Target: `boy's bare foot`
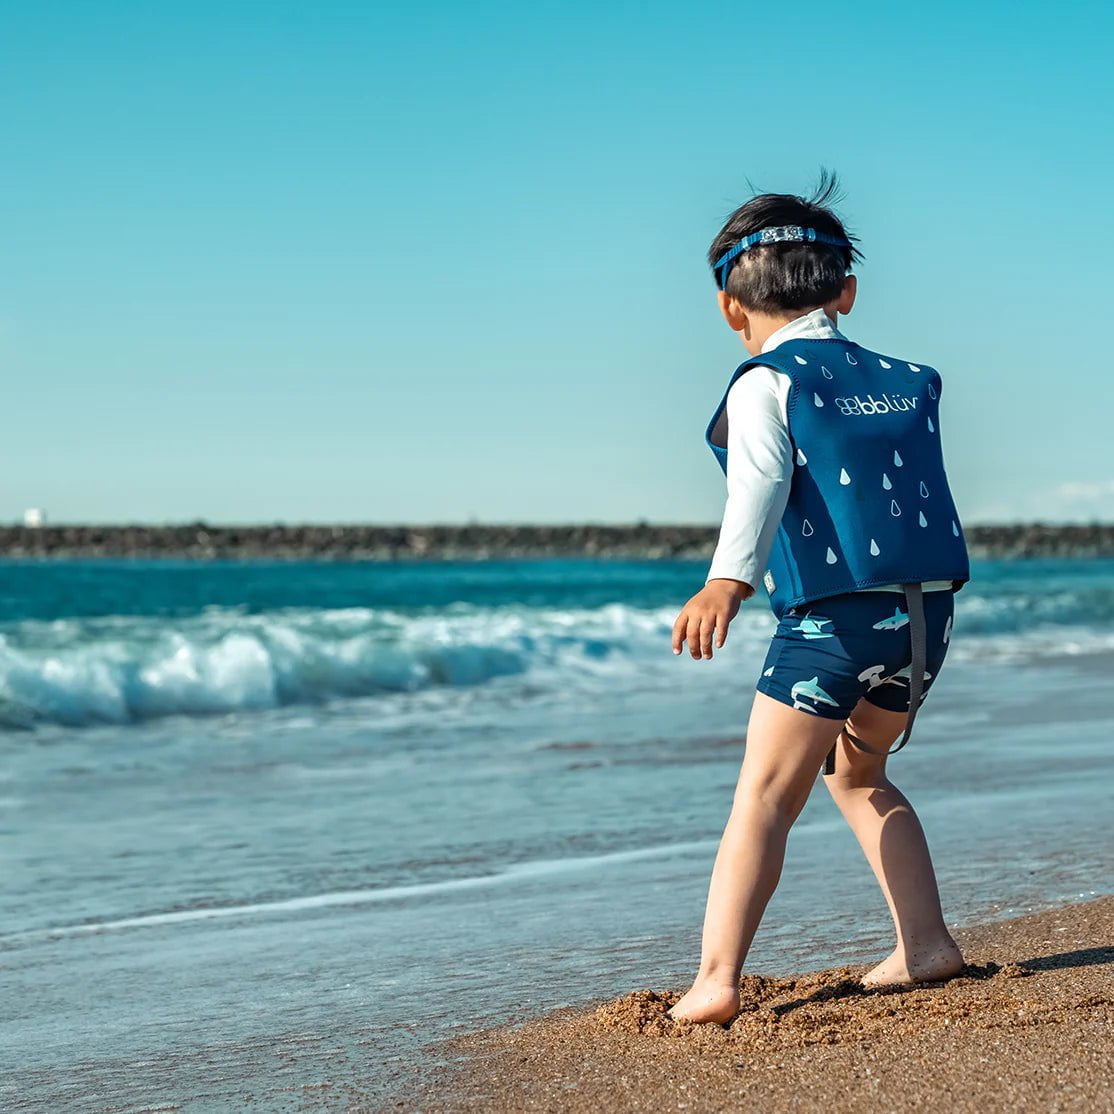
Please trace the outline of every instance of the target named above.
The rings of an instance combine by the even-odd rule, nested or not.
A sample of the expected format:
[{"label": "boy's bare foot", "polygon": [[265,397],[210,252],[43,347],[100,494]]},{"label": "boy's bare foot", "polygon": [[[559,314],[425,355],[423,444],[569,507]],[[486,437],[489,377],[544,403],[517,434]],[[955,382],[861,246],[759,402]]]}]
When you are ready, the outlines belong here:
[{"label": "boy's bare foot", "polygon": [[739,1011],[740,993],[737,985],[696,981],[678,1002],[667,1011],[667,1016],[673,1019],[685,1019],[698,1023],[712,1022],[724,1024],[733,1019]]},{"label": "boy's bare foot", "polygon": [[949,939],[929,947],[914,948],[908,951],[900,947],[859,980],[867,987],[890,985],[906,985],[921,982],[943,981],[957,975],[965,963],[957,945]]}]

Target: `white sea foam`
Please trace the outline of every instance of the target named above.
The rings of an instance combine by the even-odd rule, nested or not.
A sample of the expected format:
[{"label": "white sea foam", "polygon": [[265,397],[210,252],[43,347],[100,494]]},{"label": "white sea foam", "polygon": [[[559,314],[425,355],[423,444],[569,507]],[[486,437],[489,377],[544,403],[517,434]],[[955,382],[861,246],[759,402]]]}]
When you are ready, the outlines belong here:
[{"label": "white sea foam", "polygon": [[570,609],[511,607],[485,609],[456,607],[421,616],[374,609],[286,610],[248,616],[235,609],[208,609],[195,618],[173,622],[144,617],[22,624],[0,636],[0,722],[20,727],[43,721],[74,725],[128,722],[172,714],[209,714],[438,687],[474,686],[500,676],[547,670],[603,673],[630,670],[634,658],[667,645],[673,614],[612,604],[598,608]]},{"label": "white sea foam", "polygon": [[[666,658],[677,607],[641,608],[619,603],[580,608],[511,605],[484,607],[458,603],[421,614],[374,608],[282,609],[250,614],[239,608],[208,608],[190,618],[118,616],[9,624],[0,633],[0,727],[33,727],[37,722],[67,725],[124,724],[166,716],[230,713],[432,690],[464,690],[503,677],[520,677],[538,692],[572,692],[588,678],[629,681]],[[1035,584],[1012,590],[992,583],[990,592],[969,584],[957,597],[953,657],[1048,658],[1114,649],[1114,601],[1100,584],[1042,591]],[[731,653],[760,656],[774,625],[763,599],[746,604],[731,629]]]}]

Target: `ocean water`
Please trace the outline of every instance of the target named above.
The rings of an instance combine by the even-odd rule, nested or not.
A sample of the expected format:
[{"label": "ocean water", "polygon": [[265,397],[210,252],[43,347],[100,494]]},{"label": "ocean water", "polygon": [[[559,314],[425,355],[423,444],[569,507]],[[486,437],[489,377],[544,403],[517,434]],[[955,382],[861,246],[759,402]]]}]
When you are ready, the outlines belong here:
[{"label": "ocean water", "polygon": [[[746,603],[712,662],[672,655],[669,635],[680,605],[702,585],[706,566],[694,562],[524,561],[378,563],[0,562],[0,1109],[129,1110],[176,1103],[188,1110],[373,1108],[431,1062],[430,1043],[453,1034],[647,986],[680,986],[694,973],[708,876],[734,787],[754,684],[774,622],[762,597]],[[935,855],[948,919],[960,924],[1113,890],[1114,561],[976,562],[973,579],[957,596],[952,646],[908,747],[890,766],[922,816]],[[819,785],[791,837],[787,865],[747,967],[779,972],[884,955],[890,936],[885,906],[850,834]]]}]

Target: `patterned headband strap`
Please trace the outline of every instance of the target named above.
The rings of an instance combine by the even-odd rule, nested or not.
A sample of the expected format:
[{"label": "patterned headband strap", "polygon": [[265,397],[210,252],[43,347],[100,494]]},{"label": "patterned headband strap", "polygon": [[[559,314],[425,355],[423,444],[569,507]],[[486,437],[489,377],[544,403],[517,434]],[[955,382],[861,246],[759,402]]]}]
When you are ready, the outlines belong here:
[{"label": "patterned headband strap", "polygon": [[765,228],[747,236],[716,261],[713,268],[719,288],[725,289],[727,275],[734,260],[742,253],[755,246],[779,242],[815,242],[838,247],[851,247],[850,243],[847,239],[818,232],[814,229],[800,226],[778,226]]}]

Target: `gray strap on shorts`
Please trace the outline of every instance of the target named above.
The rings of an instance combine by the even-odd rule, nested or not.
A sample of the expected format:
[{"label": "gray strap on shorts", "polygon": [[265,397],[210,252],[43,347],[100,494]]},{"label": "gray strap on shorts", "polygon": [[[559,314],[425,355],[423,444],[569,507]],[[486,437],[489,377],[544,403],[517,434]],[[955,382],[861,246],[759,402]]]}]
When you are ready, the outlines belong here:
[{"label": "gray strap on shorts", "polygon": [[[908,612],[911,650],[911,658],[909,688],[910,700],[905,727],[901,738],[891,750],[876,750],[844,728],[843,734],[860,750],[880,757],[895,753],[904,747],[910,737],[914,720],[922,697],[926,657],[926,628],[923,604],[923,589],[919,582],[902,584]],[[836,748],[834,744],[825,761],[824,774],[829,775],[835,772]]]}]

